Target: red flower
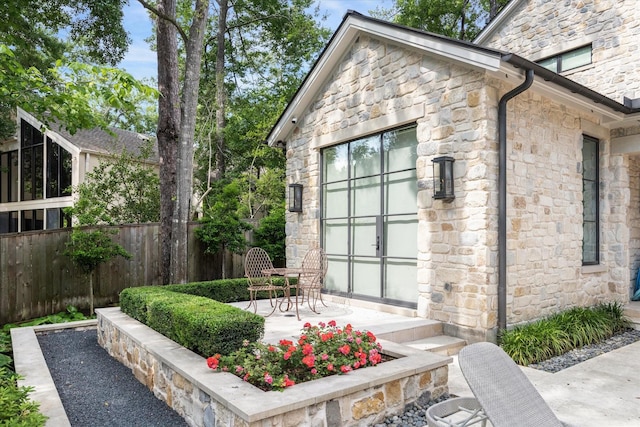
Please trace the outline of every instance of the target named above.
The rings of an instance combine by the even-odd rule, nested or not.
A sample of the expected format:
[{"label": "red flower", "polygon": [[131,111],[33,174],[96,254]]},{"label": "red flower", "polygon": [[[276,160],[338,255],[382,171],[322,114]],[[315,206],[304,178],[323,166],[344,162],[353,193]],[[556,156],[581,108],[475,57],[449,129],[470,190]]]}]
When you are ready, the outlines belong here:
[{"label": "red flower", "polygon": [[302,346],[302,351],[303,355],[308,355],[313,353],[313,346],[310,344],[304,344],[303,348]]},{"label": "red flower", "polygon": [[361,362],[357,361],[353,364],[353,369],[358,369],[360,367],[360,363]]},{"label": "red flower", "polygon": [[216,370],[218,367],[221,355],[219,354],[215,354],[217,355],[212,356],[207,359],[207,363],[208,367],[214,370]]},{"label": "red flower", "polygon": [[332,320],[328,322],[328,325],[331,327],[335,327],[337,324],[335,320]]},{"label": "red flower", "polygon": [[290,356],[291,358],[291,353],[288,351],[284,353],[283,358],[285,360],[289,360]]},{"label": "red flower", "polygon": [[306,322],[303,327],[307,329],[310,328],[311,328],[311,324],[308,322]]},{"label": "red flower", "polygon": [[269,345],[268,347],[268,351],[271,352],[277,351],[276,350],[276,349],[273,345]]},{"label": "red flower", "polygon": [[311,374],[316,375],[318,373],[317,369],[313,368],[312,370],[311,368]]},{"label": "red flower", "polygon": [[236,365],[236,372],[239,373],[243,372],[244,368],[242,366],[238,365],[237,367]]},{"label": "red flower", "polygon": [[333,371],[334,369],[334,365],[330,363],[330,364],[327,365],[327,370],[329,371]]},{"label": "red flower", "polygon": [[295,383],[294,381],[289,379],[287,375],[285,375],[284,378],[284,387],[289,387],[295,385]]},{"label": "red flower", "polygon": [[306,356],[302,359],[302,363],[306,365],[306,366],[310,368],[314,367],[315,363],[315,357],[312,353],[311,355]]},{"label": "red flower", "polygon": [[244,381],[248,381],[248,380],[250,376],[250,375],[251,374],[247,373],[246,374],[243,378]]},{"label": "red flower", "polygon": [[351,367],[344,365],[342,365],[340,369],[341,369],[341,372],[346,373],[347,373],[352,370]]},{"label": "red flower", "polygon": [[344,355],[348,355],[350,353],[350,349],[351,350],[349,345],[346,344],[340,347],[339,347],[338,351]]},{"label": "red flower", "polygon": [[279,341],[279,344],[282,346],[291,346],[293,345],[293,341],[283,339]]},{"label": "red flower", "polygon": [[321,359],[324,361],[328,360],[329,356],[325,353],[324,352],[321,356]]},{"label": "red flower", "polygon": [[366,333],[369,338],[371,342],[375,342],[376,341],[376,337],[375,336],[372,332],[368,331]]}]

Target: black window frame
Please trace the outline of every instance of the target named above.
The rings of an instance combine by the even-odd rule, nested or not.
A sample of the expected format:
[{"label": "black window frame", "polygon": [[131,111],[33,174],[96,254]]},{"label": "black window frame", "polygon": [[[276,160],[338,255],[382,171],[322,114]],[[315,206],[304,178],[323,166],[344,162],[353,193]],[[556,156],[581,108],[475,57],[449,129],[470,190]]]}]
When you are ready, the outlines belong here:
[{"label": "black window frame", "polygon": [[39,130],[23,119],[21,120],[21,148],[20,159],[21,171],[20,200],[40,200],[44,198],[44,135]]},{"label": "black window frame", "polygon": [[[574,49],[569,50],[552,56],[541,59],[536,62],[540,65],[546,68],[559,74],[565,72],[589,65],[593,63],[593,49],[591,44],[587,44]],[[578,51],[583,49],[589,47],[590,53],[590,59],[588,63],[583,64],[573,67],[565,69],[563,67],[563,57],[566,57],[570,54]],[[555,60],[555,69],[542,65],[542,63],[551,60]]]},{"label": "black window frame", "polygon": [[[13,151],[1,152],[0,155],[0,203],[9,203],[18,201],[19,185],[17,184],[19,177],[19,154],[18,150],[11,150]],[[14,192],[14,183],[16,187]]]},{"label": "black window frame", "polygon": [[[600,165],[600,143],[598,139],[583,134],[582,161],[583,204],[583,228],[582,251],[582,265],[600,265],[600,189],[599,187],[600,173],[599,169]],[[595,153],[595,165],[591,165],[595,172],[593,179],[586,177],[585,172],[586,168],[585,149],[585,144],[594,144],[593,152]],[[593,253],[593,259],[585,259],[585,249],[586,235],[589,227],[587,226],[592,224],[596,236],[592,236],[595,246]],[[595,219],[587,219],[585,214],[588,208],[587,203],[592,203],[591,209],[595,212]],[[587,189],[590,185],[593,189],[593,196],[592,200],[587,200]]]}]

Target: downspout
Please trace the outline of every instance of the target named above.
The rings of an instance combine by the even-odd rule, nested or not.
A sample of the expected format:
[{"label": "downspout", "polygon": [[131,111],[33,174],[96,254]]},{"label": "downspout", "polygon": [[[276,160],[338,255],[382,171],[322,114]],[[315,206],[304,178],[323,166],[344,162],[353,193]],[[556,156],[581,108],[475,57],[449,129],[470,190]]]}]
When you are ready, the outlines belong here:
[{"label": "downspout", "polygon": [[499,194],[498,241],[498,340],[501,331],[505,330],[507,326],[506,315],[507,287],[507,102],[521,93],[527,90],[532,85],[534,78],[534,73],[533,69],[527,69],[525,81],[519,86],[513,89],[507,93],[500,99],[498,109],[498,130],[499,152],[499,169],[498,188]]}]

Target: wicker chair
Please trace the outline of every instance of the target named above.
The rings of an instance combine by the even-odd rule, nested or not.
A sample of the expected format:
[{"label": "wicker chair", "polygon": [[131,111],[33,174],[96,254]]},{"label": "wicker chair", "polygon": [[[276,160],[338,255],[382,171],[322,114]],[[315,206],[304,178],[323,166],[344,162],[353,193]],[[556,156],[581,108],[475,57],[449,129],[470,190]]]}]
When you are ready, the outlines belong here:
[{"label": "wicker chair", "polygon": [[321,291],[328,268],[328,260],[325,252],[321,249],[312,249],[307,252],[302,262],[301,271],[298,280],[297,288],[304,304],[305,298],[309,307],[313,312],[318,313],[316,307],[318,299],[326,308],[326,305],[322,299],[322,295]]},{"label": "wicker chair", "polygon": [[508,355],[499,347],[491,343],[482,342],[463,347],[458,356],[460,368],[471,390],[487,416],[494,427],[560,427],[564,426],[558,419],[522,371]]},{"label": "wicker chair", "polygon": [[273,309],[267,316],[271,315],[274,312],[277,305],[277,292],[284,292],[284,288],[278,285],[274,285],[272,281],[272,277],[267,270],[273,270],[272,262],[266,251],[257,247],[249,250],[245,258],[244,269],[245,267],[245,276],[248,281],[248,287],[250,299],[249,304],[246,308],[247,309],[253,306],[255,314],[257,311],[257,302],[256,298],[258,292],[264,291],[268,292],[271,305]]}]

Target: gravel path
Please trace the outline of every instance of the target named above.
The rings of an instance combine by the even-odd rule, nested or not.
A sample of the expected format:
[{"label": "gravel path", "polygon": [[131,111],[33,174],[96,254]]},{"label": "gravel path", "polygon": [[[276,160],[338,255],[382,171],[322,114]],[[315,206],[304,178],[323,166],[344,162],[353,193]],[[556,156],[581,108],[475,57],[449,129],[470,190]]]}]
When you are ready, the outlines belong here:
[{"label": "gravel path", "polygon": [[174,427],[187,426],[187,422],[137,380],[129,369],[112,358],[97,342],[97,330],[64,330],[37,336],[38,340],[70,422],[73,427]]}]

